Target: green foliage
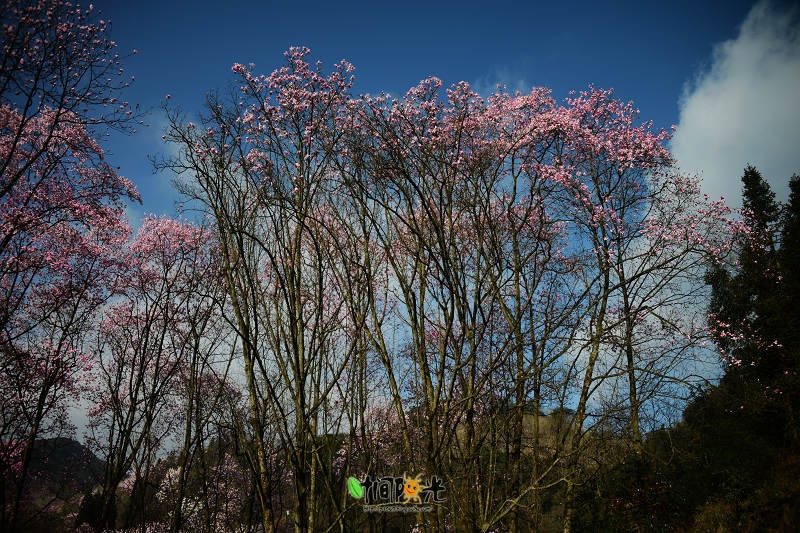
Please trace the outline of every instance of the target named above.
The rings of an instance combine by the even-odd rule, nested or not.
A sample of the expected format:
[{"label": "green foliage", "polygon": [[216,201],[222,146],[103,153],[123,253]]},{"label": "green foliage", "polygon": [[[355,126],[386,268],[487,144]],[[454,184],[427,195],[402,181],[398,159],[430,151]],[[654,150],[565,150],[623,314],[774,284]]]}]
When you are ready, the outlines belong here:
[{"label": "green foliage", "polygon": [[800,473],[797,459],[786,460],[789,451],[783,444],[781,413],[775,410],[750,411],[741,408],[743,390],[724,383],[718,387],[711,387],[693,401],[684,414],[684,421],[675,427],[653,432],[647,436],[642,457],[630,452],[619,464],[606,464],[595,480],[583,487],[581,498],[585,505],[575,530],[586,531],[763,531],[765,524],[784,524],[775,530],[791,531],[798,522],[793,503],[800,494]]}]

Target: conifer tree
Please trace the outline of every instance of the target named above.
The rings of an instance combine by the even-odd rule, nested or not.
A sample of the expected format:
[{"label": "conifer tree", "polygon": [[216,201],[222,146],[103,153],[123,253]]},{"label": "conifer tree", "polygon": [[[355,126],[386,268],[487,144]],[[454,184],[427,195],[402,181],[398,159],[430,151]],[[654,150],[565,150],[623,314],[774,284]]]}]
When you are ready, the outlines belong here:
[{"label": "conifer tree", "polygon": [[712,288],[712,297],[710,305],[710,321],[718,344],[726,354],[729,374],[746,375],[746,381],[761,382],[775,369],[768,361],[778,351],[782,326],[778,299],[781,277],[779,269],[776,236],[780,219],[780,208],[769,185],[754,166],[747,166],[742,177],[743,187],[743,228],[740,238],[737,267],[732,273],[718,266],[708,274],[707,278]]},{"label": "conifer tree", "polygon": [[800,294],[800,175],[794,174],[790,180],[789,185],[790,189],[789,199],[783,213],[781,237],[781,248],[780,259],[783,278],[782,307],[786,324],[783,339],[786,349],[794,352],[794,360],[796,364],[800,359],[797,354],[800,349],[800,335],[797,331],[800,327],[800,308],[797,304],[797,299]]},{"label": "conifer tree", "polygon": [[797,305],[800,247],[800,178],[793,176],[790,182],[791,195],[787,205],[779,205],[769,185],[754,167],[748,165],[743,176],[743,229],[741,233],[737,265],[733,273],[718,267],[706,276],[713,289],[710,307],[710,319],[716,342],[727,356],[728,367],[719,390],[728,395],[728,403],[735,404],[741,415],[754,416],[774,430],[776,447],[798,442],[797,418],[795,414],[798,404],[798,336],[796,331],[799,323]]}]

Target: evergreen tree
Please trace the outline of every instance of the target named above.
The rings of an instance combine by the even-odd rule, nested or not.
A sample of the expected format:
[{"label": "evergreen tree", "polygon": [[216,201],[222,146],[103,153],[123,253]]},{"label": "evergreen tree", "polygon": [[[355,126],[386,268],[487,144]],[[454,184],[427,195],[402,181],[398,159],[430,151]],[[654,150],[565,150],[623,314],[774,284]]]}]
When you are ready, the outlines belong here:
[{"label": "evergreen tree", "polygon": [[751,221],[765,236],[779,218],[780,209],[775,200],[775,195],[770,186],[755,167],[748,165],[745,169],[742,177],[743,187],[743,207],[746,215]]},{"label": "evergreen tree", "polygon": [[785,296],[782,285],[784,276],[776,240],[782,220],[780,207],[769,185],[754,167],[747,166],[743,176],[743,212],[745,227],[739,243],[738,268],[732,274],[719,266],[706,276],[713,290],[710,308],[712,329],[716,332],[716,341],[730,356],[727,380],[736,377],[762,389],[772,387],[776,378],[787,368],[782,348],[786,330]]},{"label": "evergreen tree", "polygon": [[797,299],[800,294],[800,175],[794,174],[789,183],[790,193],[788,202],[784,209],[782,223],[780,259],[783,278],[782,282],[783,288],[781,292],[782,298],[782,310],[785,314],[786,327],[783,338],[785,348],[792,352],[793,360],[796,369],[800,360],[797,355],[800,348],[800,306]]},{"label": "evergreen tree", "polygon": [[[706,399],[690,407],[684,417],[691,426],[697,426],[686,414],[710,409],[714,420],[728,419],[731,425],[727,431],[719,425],[693,428],[703,440],[713,436],[732,437],[739,443],[755,442],[763,457],[779,457],[796,452],[800,444],[797,413],[800,406],[800,363],[797,328],[800,324],[797,302],[800,291],[800,176],[791,177],[789,202],[784,207],[777,203],[769,185],[755,168],[748,166],[743,175],[743,211],[745,226],[739,245],[738,266],[734,272],[718,268],[709,273],[708,280],[712,288],[712,299],[710,305],[711,326],[715,331],[717,344],[730,355],[729,366],[719,386],[709,391]],[[730,476],[741,477],[745,466],[731,464]],[[762,474],[767,472],[767,464],[760,464]],[[781,469],[779,462],[773,462],[772,467]]]},{"label": "evergreen tree", "polygon": [[795,448],[800,447],[800,384],[800,334],[800,306],[798,302],[800,298],[800,175],[794,174],[790,180],[790,193],[788,202],[785,206],[782,219],[781,246],[779,258],[782,278],[781,289],[778,293],[782,331],[781,338],[783,357],[783,370],[779,386],[781,390],[789,424],[789,436]]}]

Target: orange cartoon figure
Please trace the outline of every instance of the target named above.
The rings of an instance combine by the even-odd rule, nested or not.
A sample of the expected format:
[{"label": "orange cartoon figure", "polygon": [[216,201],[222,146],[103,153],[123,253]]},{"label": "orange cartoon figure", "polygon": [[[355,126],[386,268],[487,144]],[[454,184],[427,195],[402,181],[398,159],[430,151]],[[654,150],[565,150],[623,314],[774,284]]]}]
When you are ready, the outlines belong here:
[{"label": "orange cartoon figure", "polygon": [[421,485],[421,474],[420,474],[413,478],[405,474],[404,476],[403,495],[406,502],[411,503],[409,502],[421,503],[420,492],[426,488],[425,486]]}]

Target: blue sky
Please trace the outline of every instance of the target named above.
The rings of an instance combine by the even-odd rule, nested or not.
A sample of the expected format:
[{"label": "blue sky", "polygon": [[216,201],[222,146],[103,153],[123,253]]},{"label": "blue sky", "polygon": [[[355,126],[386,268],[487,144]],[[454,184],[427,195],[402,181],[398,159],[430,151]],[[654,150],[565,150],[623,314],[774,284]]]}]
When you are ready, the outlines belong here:
[{"label": "blue sky", "polygon": [[[399,95],[425,77],[438,76],[447,85],[464,79],[485,95],[498,83],[527,92],[533,86],[548,86],[558,100],[591,84],[615,90],[618,97],[635,102],[645,120],[653,120],[658,127],[679,126],[674,148],[682,166],[701,173],[712,196],[726,195],[735,203],[744,164],[756,163],[783,198],[787,178],[800,167],[800,48],[798,15],[789,2],[755,3],[751,1],[595,2],[325,2],[187,2],[96,0],[95,5],[112,23],[112,36],[123,52],[137,49],[125,67],[136,78],[127,100],[153,112],[145,120],[151,125],[126,138],[113,133],[107,145],[110,160],[138,185],[145,204],[129,210],[133,218],[147,213],[172,214],[177,197],[171,190],[169,175],[155,174],[146,156],[166,151],[160,140],[164,122],[159,106],[166,93],[187,112],[200,112],[207,91],[226,87],[233,79],[230,68],[234,62],[255,63],[259,72],[268,73],[283,64],[283,53],[289,46],[304,45],[327,66],[345,58],[356,66],[355,94],[386,92]],[[755,133],[741,133],[742,125],[755,123]]]}]

